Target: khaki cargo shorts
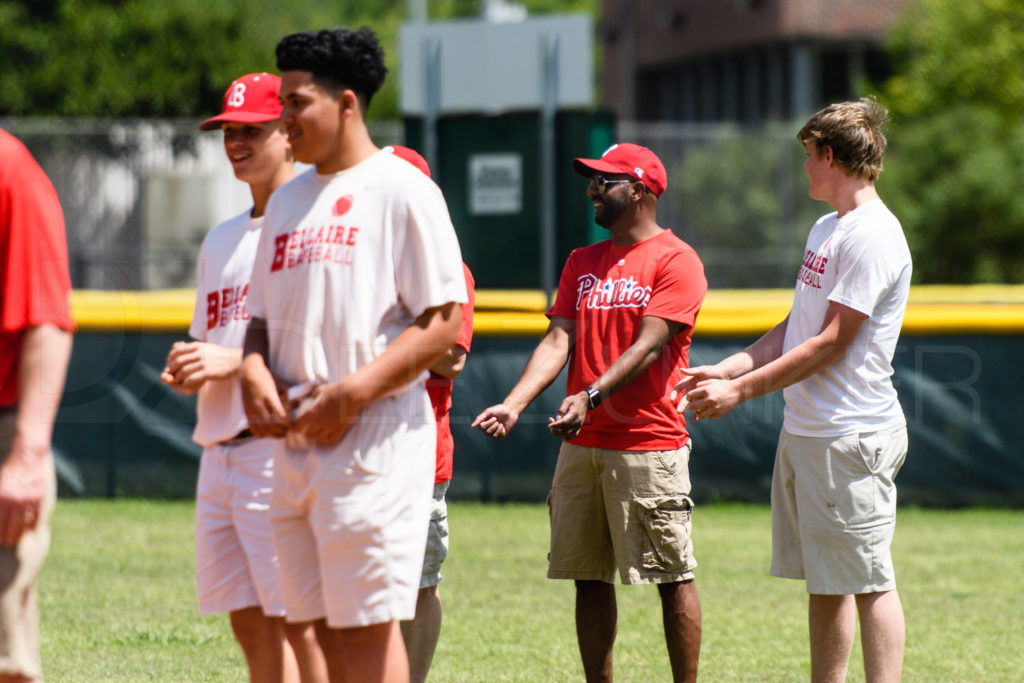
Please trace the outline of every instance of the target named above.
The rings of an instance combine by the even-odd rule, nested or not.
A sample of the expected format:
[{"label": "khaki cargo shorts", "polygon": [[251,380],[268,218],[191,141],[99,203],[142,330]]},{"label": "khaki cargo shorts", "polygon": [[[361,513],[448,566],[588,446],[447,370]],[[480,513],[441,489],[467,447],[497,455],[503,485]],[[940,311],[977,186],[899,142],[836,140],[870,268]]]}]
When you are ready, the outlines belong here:
[{"label": "khaki cargo shorts", "polygon": [[671,451],[619,451],[577,446],[564,441],[561,448],[548,501],[551,525],[548,577],[554,579],[597,580],[613,584],[616,568],[623,584],[666,583],[693,580],[696,565],[690,536],[692,507],[688,469],[690,445]]}]

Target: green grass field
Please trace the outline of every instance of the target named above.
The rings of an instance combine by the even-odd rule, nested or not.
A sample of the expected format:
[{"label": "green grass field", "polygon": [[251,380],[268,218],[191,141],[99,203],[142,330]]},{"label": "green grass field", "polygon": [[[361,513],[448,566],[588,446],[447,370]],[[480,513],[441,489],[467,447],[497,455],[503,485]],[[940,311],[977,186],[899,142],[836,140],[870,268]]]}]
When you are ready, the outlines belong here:
[{"label": "green grass field", "polygon": [[[245,667],[223,616],[198,617],[192,569],[192,503],[178,502],[65,500],[60,502],[53,526],[53,544],[41,585],[44,666],[48,681],[244,681]],[[1022,681],[1024,671],[1024,511],[902,509],[899,514],[894,552],[909,631],[904,673],[905,681]],[[572,617],[572,584],[544,579],[548,516],[543,505],[451,504],[452,547],[441,588],[446,618],[431,677],[438,682],[522,681],[527,682],[581,681]],[[770,552],[769,512],[766,506],[710,505],[696,508],[694,532],[704,621],[701,678],[707,681],[799,681],[808,679],[804,584],[767,577]],[[620,621],[615,663],[617,681],[652,683],[670,680],[654,587],[619,587]],[[859,647],[855,647],[848,680],[863,681]]]}]

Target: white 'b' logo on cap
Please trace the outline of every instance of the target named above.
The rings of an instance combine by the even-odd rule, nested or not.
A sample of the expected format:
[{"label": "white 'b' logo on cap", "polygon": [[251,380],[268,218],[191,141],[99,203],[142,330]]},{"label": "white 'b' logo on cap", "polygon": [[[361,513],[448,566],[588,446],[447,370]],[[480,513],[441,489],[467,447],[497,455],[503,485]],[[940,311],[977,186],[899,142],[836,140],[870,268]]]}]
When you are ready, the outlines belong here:
[{"label": "white 'b' logo on cap", "polygon": [[244,105],[245,100],[244,95],[246,88],[245,83],[236,83],[227,103],[231,107],[240,107]]}]

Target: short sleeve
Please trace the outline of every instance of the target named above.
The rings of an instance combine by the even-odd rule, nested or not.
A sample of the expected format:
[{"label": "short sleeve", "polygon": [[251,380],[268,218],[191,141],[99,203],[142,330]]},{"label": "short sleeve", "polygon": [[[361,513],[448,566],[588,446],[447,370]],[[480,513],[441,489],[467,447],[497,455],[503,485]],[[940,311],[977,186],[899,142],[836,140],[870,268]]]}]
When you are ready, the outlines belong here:
[{"label": "short sleeve", "polygon": [[835,285],[829,294],[828,299],[870,316],[899,276],[902,264],[898,268],[893,255],[901,251],[886,238],[885,225],[873,226],[848,231],[839,243],[836,261],[837,272]]},{"label": "short sleeve", "polygon": [[473,332],[475,297],[475,281],[471,272],[467,265],[463,262],[463,268],[466,286],[468,302],[462,305],[463,316],[459,336],[456,343],[468,353],[471,349],[471,345]]},{"label": "short sleeve", "polygon": [[266,319],[266,280],[270,271],[270,259],[273,252],[272,243],[274,236],[271,209],[274,203],[274,197],[272,196],[267,210],[253,262],[253,266],[246,303],[246,309],[252,318]]},{"label": "short sleeve", "polygon": [[692,248],[687,247],[667,255],[659,266],[650,301],[644,311],[644,315],[656,317],[676,322],[693,329],[707,290],[707,283],[702,262]]},{"label": "short sleeve", "polygon": [[14,159],[20,169],[16,183],[9,172],[0,173],[0,260],[0,287],[4,295],[0,323],[0,329],[11,332],[31,326],[50,324],[72,331],[75,326],[71,315],[70,298],[71,289],[64,219],[56,192],[49,180],[24,148],[14,147],[14,154],[24,156],[21,161]]},{"label": "short sleeve", "polygon": [[460,248],[440,189],[413,167],[409,166],[410,173],[408,190],[392,198],[396,205],[392,212],[392,219],[395,223],[394,266],[398,294],[403,304],[413,317],[417,317],[427,310],[450,302],[467,303],[467,295]]},{"label": "short sleeve", "polygon": [[196,270],[197,276],[197,286],[192,319],[189,333],[192,338],[201,341],[206,341],[206,331],[208,327],[207,318],[207,303],[204,292],[206,257],[206,243],[205,240],[197,260]]},{"label": "short sleeve", "polygon": [[545,315],[550,319],[557,316],[571,320],[577,319],[577,312],[575,306],[575,300],[577,285],[576,266],[578,258],[578,250],[573,250],[570,254],[562,271],[555,300]]}]

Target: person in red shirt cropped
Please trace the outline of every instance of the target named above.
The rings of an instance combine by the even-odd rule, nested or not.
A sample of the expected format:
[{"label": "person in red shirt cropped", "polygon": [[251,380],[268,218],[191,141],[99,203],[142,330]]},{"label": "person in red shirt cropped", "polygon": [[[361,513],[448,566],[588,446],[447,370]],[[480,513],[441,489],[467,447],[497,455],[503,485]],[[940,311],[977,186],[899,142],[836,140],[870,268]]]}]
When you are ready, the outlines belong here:
[{"label": "person in red shirt cropped", "polygon": [[695,681],[701,640],[701,614],[693,571],[696,566],[690,536],[692,506],[688,468],[690,443],[684,422],[667,396],[687,366],[691,334],[707,288],[702,262],[691,247],[655,222],[656,202],[668,184],[664,165],[650,149],[624,142],[611,147],[598,159],[575,159],[575,171],[589,178],[588,193],[594,207],[595,221],[611,233],[611,239],[573,250],[562,272],[557,297],[549,311],[550,325],[519,379],[504,401],[483,411],[472,423],[493,438],[504,439],[528,405],[555,379],[568,361],[567,396],[548,426],[551,433],[563,439],[550,493],[551,533],[548,578],[575,580],[577,635],[587,681],[611,680],[613,647],[617,624],[614,578],[617,569],[623,584],[658,584],[671,667],[675,681]]},{"label": "person in red shirt cropped", "polygon": [[51,447],[52,430],[62,392],[71,351],[74,324],[70,308],[71,288],[64,220],[55,188],[24,145],[4,130],[0,130],[0,345],[0,527],[0,681],[36,681],[42,679],[39,651],[36,582],[50,544],[49,521],[56,499],[56,478]]},{"label": "person in red shirt cropped", "polygon": [[[475,282],[469,267],[463,263],[468,302],[462,305],[463,317],[458,339],[439,360],[432,364],[426,386],[436,420],[437,435],[435,480],[424,563],[414,619],[401,622],[401,630],[409,656],[411,683],[422,683],[426,680],[439,637],[442,620],[442,608],[438,586],[442,578],[440,567],[447,557],[449,531],[445,496],[453,475],[454,442],[449,421],[453,383],[465,367],[466,357],[470,350],[473,330],[473,313],[475,298]],[[399,145],[391,145],[383,149],[412,164],[426,175],[431,176],[429,165],[423,157],[413,149]]]}]

